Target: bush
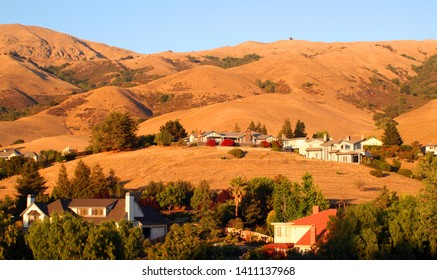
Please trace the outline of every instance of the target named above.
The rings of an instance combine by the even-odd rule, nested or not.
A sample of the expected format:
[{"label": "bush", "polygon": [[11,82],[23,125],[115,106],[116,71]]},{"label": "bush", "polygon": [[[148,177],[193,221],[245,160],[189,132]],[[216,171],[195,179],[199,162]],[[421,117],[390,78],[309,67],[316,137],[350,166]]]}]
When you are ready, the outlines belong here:
[{"label": "bush", "polygon": [[392,166],[386,162],[382,161],[380,163],[379,161],[378,168],[381,169],[383,171],[391,172],[390,171],[392,170]]},{"label": "bush", "polygon": [[261,147],[266,148],[270,148],[271,146],[271,144],[270,143],[266,141],[262,141],[260,145]]},{"label": "bush", "polygon": [[244,151],[238,148],[235,148],[231,150],[227,153],[231,155],[232,155],[237,158],[243,158],[245,155]]},{"label": "bush", "polygon": [[13,145],[18,144],[22,144],[26,142],[22,139],[19,139],[15,141],[11,144]]},{"label": "bush", "polygon": [[373,169],[375,170],[370,170],[369,174],[370,172],[370,176],[371,175],[378,178],[384,177],[387,174],[383,173],[383,171],[379,169]]},{"label": "bush", "polygon": [[413,178],[413,172],[409,169],[401,169],[398,171],[398,175],[399,174],[406,177],[411,178]]},{"label": "bush", "polygon": [[229,139],[226,139],[221,142],[221,146],[235,146],[235,142],[233,140]]},{"label": "bush", "polygon": [[217,144],[215,140],[209,139],[208,141],[207,139],[206,146],[208,146],[215,147]]}]

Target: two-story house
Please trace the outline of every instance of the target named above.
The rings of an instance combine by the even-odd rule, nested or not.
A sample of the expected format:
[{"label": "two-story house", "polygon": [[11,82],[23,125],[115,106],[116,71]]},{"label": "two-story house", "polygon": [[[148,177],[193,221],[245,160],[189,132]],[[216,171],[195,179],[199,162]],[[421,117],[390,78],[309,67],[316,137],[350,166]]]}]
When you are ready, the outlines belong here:
[{"label": "two-story house", "polygon": [[84,220],[98,224],[108,220],[118,221],[125,219],[132,222],[135,226],[139,226],[142,229],[144,237],[153,242],[163,238],[167,233],[167,222],[164,217],[160,215],[158,211],[149,206],[142,206],[137,203],[133,194],[127,192],[124,199],[111,198],[109,199],[59,199],[51,203],[35,202],[34,195],[28,195],[27,200],[27,208],[22,212],[23,228],[26,229],[35,221],[44,219],[51,216],[54,213],[70,212],[82,217]]}]

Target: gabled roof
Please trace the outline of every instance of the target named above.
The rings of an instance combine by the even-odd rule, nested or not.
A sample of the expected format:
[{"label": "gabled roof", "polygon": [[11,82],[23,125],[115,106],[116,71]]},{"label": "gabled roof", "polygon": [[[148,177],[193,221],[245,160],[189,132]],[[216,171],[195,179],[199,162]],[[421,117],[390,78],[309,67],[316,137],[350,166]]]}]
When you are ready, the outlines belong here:
[{"label": "gabled roof", "polygon": [[[296,225],[310,225],[310,226],[314,225],[315,227],[316,241],[323,237],[327,232],[327,225],[330,219],[329,216],[335,216],[338,210],[334,209],[327,209],[329,210],[322,211],[315,214],[292,221],[291,224]],[[308,230],[305,234],[295,245],[311,245],[311,230]]]},{"label": "gabled roof", "polygon": [[143,214],[143,217],[136,217],[135,220],[139,222],[143,225],[151,225],[164,224],[168,224],[168,222],[163,216],[159,214],[157,210],[150,206],[141,206],[141,210]]},{"label": "gabled roof", "polygon": [[346,142],[351,144],[355,144],[363,141],[365,140],[360,137],[353,137],[349,139],[342,139],[337,143],[340,144],[342,142]]},{"label": "gabled roof", "polygon": [[0,157],[5,158],[7,158],[14,154],[18,156],[21,156],[21,153],[15,149],[3,149],[0,153]]},{"label": "gabled roof", "polygon": [[333,145],[338,144],[338,141],[332,140],[328,140],[330,141],[327,141],[321,144],[321,146],[329,146]]}]

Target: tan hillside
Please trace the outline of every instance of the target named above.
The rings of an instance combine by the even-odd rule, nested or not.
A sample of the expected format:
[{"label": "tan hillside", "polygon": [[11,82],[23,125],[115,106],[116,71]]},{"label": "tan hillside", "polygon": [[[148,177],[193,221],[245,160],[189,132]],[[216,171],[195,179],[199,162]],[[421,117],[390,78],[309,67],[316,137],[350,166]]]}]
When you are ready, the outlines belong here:
[{"label": "tan hillside", "polygon": [[149,92],[158,92],[180,94],[191,94],[197,98],[205,96],[211,97],[224,95],[233,99],[233,97],[238,95],[242,97],[250,96],[254,94],[260,94],[262,91],[250,80],[244,77],[244,75],[230,73],[229,71],[213,66],[204,65],[195,68],[180,72],[164,78],[159,79],[148,84],[136,87],[132,90],[139,93],[146,94]]},{"label": "tan hillside", "polygon": [[[28,142],[40,138],[69,134],[88,134],[91,127],[108,115],[111,111],[129,112],[134,118],[146,118],[152,115],[150,110],[144,105],[136,100],[134,96],[126,89],[115,87],[104,87],[86,93],[74,95],[59,105],[51,108],[36,115],[9,122],[0,122],[0,144],[7,145],[18,139],[22,139]],[[46,149],[51,148],[48,144]]]},{"label": "tan hillside", "polygon": [[[326,162],[315,160],[308,160],[291,153],[282,153],[259,150],[255,151],[249,150],[247,155],[242,159],[235,159],[228,155],[226,150],[206,147],[192,148],[167,147],[169,148],[152,147],[136,151],[120,153],[105,153],[89,156],[82,159],[89,166],[99,163],[107,174],[111,167],[125,184],[125,188],[135,189],[146,185],[151,181],[164,181],[187,180],[197,185],[202,180],[208,180],[214,189],[228,188],[230,180],[236,176],[243,176],[248,179],[261,176],[274,177],[281,174],[295,181],[299,180],[306,171],[310,172],[313,176],[315,183],[321,188],[326,198],[338,200],[347,200],[353,203],[365,202],[375,198],[384,185],[393,191],[397,191],[399,195],[417,193],[422,187],[421,182],[395,174],[382,178],[377,179],[369,174],[369,168],[361,165]],[[57,164],[41,171],[41,174],[48,180],[49,192],[51,192],[56,180],[60,165]],[[16,177],[1,181],[0,186],[4,186],[4,189],[0,188],[0,197],[13,193]],[[71,177],[77,164],[77,160],[65,164]],[[365,189],[360,191],[356,184],[363,184]],[[220,158],[224,156],[231,158],[226,160]]]},{"label": "tan hillside", "polygon": [[437,143],[437,100],[433,100],[425,105],[412,111],[411,111],[400,116],[395,119],[399,124],[398,129],[403,139],[404,143],[410,143],[417,140],[422,144]]},{"label": "tan hillside", "polygon": [[45,103],[50,98],[54,98],[69,95],[72,91],[79,92],[82,90],[77,87],[61,80],[39,69],[34,65],[25,60],[7,55],[0,55],[0,106],[11,107],[17,109],[22,109],[30,105],[34,105],[40,103]]},{"label": "tan hillside", "polygon": [[[297,93],[283,95],[275,94],[267,94],[249,97],[243,99],[175,112],[167,114],[147,120],[140,125],[139,134],[155,133],[159,131],[159,127],[169,120],[178,119],[188,132],[199,130],[204,131],[208,130],[231,131],[237,122],[241,129],[245,129],[251,121],[264,123],[269,133],[276,136],[286,118],[290,119],[293,126],[298,119],[305,122],[306,130],[310,136],[317,131],[328,130],[331,136],[341,138],[350,135],[360,135],[365,132],[372,131],[374,128],[371,114],[362,111],[347,103],[337,100],[336,104],[325,102],[324,99],[314,100],[308,98],[305,93]],[[352,116],[347,119],[343,116]]]},{"label": "tan hillside", "polygon": [[45,28],[34,26],[26,26],[18,24],[5,24],[0,26],[0,53],[4,53],[15,52],[19,55],[31,59],[40,65],[62,64],[66,62],[92,59],[105,58],[112,60],[116,60],[131,55],[136,55],[135,52],[130,51],[115,47],[108,46],[104,44],[92,42],[80,39],[70,35],[58,32]]}]

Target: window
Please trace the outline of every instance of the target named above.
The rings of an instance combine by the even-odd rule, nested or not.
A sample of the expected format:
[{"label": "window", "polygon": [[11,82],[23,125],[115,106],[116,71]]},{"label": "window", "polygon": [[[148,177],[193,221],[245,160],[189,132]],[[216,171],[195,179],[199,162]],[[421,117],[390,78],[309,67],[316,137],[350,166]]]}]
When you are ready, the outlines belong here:
[{"label": "window", "polygon": [[80,208],[77,210],[77,214],[81,216],[88,216],[89,214],[89,212],[87,208]]},{"label": "window", "polygon": [[103,210],[104,209],[92,209],[91,211],[91,215],[94,216],[102,216],[104,215]]},{"label": "window", "polygon": [[281,237],[282,235],[282,227],[277,227],[275,228],[276,232],[275,234],[277,237]]}]

